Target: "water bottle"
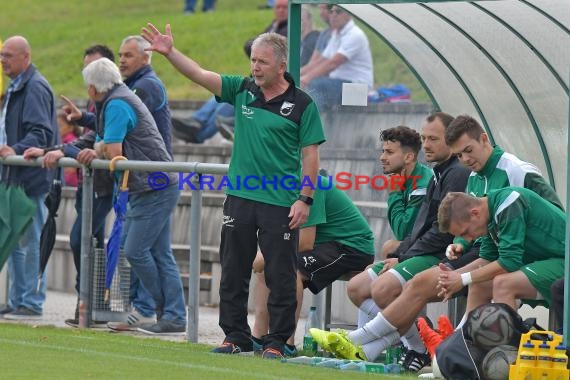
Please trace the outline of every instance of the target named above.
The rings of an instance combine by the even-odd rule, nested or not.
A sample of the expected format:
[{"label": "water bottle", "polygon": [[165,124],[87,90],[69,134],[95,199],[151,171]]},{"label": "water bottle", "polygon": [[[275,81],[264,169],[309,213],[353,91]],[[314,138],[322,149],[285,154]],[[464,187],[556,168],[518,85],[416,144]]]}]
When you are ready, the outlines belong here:
[{"label": "water bottle", "polygon": [[523,344],[519,352],[517,363],[519,366],[519,379],[530,380],[534,379],[533,371],[536,366],[536,360],[535,345],[528,339],[527,343]]},{"label": "water bottle", "polygon": [[388,364],[384,366],[384,373],[399,374],[402,372],[402,366],[398,363],[394,363],[392,364]]},{"label": "water bottle", "polygon": [[537,358],[537,367],[546,368],[551,368],[552,366],[552,357],[550,353],[550,347],[545,340],[539,346],[539,348]]},{"label": "water bottle", "polygon": [[350,362],[350,360],[333,358],[327,358],[316,364],[317,367],[334,368],[338,368],[342,365],[346,364]]},{"label": "water bottle", "polygon": [[319,328],[317,311],[315,306],[311,306],[309,312],[305,326],[305,330],[303,342],[303,350],[308,354],[316,355],[317,350],[317,342],[314,341],[310,333],[310,328]]},{"label": "water bottle", "polygon": [[369,362],[365,362],[365,372],[372,373],[387,373],[386,368],[388,366],[386,366],[382,363]]},{"label": "water bottle", "polygon": [[402,354],[402,349],[400,344],[397,345],[393,346],[387,348],[385,352],[385,357],[384,364],[388,365],[389,364],[397,364]]},{"label": "water bottle", "polygon": [[568,359],[568,357],[566,353],[566,346],[565,346],[561,344],[557,346],[556,345],[554,353],[552,357],[552,367],[558,369],[567,369]]},{"label": "water bottle", "polygon": [[281,359],[281,362],[285,363],[306,365],[313,366],[314,366],[326,359],[319,357],[297,356],[299,357],[285,358]]},{"label": "water bottle", "polygon": [[362,372],[366,371],[366,366],[365,362],[361,361],[351,361],[351,362],[344,364],[340,365],[339,369],[342,370],[356,371],[360,371]]}]

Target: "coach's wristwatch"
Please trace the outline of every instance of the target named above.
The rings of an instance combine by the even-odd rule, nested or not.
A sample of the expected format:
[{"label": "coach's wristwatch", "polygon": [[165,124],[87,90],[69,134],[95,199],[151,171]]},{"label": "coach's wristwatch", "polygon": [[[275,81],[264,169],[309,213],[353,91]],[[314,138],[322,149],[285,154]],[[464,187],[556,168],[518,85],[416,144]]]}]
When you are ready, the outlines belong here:
[{"label": "coach's wristwatch", "polygon": [[300,194],[302,195],[299,195],[298,200],[299,200],[305,203],[310,206],[313,204],[313,200],[314,201],[312,197],[304,195]]}]

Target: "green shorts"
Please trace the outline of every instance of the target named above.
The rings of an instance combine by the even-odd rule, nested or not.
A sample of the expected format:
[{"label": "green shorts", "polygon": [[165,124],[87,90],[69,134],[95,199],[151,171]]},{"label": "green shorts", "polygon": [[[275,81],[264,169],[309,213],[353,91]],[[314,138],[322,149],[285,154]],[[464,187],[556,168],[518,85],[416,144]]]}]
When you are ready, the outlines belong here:
[{"label": "green shorts", "polygon": [[403,284],[411,279],[417,274],[438,264],[442,260],[436,256],[430,255],[420,255],[411,258],[394,266],[390,271],[397,276],[402,284]]},{"label": "green shorts", "polygon": [[[441,260],[435,256],[429,255],[419,255],[421,256],[416,256],[396,265],[392,268],[390,270],[400,281],[403,284],[411,279],[418,273],[437,265]],[[376,274],[378,276],[385,264],[381,261],[374,264],[369,270]]]},{"label": "green shorts", "polygon": [[551,293],[550,289],[552,284],[558,279],[564,276],[564,270],[565,262],[564,258],[554,258],[545,260],[538,261],[525,265],[520,269],[526,276],[534,287],[549,305],[551,304]]}]

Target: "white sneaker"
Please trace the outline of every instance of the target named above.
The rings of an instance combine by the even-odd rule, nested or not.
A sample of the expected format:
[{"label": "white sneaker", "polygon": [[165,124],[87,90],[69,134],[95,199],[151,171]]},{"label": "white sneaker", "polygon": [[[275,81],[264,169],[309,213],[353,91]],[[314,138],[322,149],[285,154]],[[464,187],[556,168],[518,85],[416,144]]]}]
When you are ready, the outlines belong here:
[{"label": "white sneaker", "polygon": [[144,325],[151,324],[155,324],[157,321],[156,316],[149,317],[145,317],[140,314],[136,309],[132,309],[134,310],[127,316],[126,322],[108,322],[107,325],[108,328],[115,331],[137,331],[138,328]]}]

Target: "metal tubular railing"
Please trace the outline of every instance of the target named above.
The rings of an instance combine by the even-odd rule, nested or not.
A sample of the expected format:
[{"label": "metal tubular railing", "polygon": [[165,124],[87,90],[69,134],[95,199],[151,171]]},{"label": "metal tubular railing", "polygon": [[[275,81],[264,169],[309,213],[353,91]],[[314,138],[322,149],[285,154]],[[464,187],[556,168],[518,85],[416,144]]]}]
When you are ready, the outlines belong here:
[{"label": "metal tubular railing", "polygon": [[[58,161],[58,167],[83,168],[82,228],[81,247],[81,273],[86,275],[81,275],[79,301],[80,299],[80,316],[79,323],[80,327],[89,327],[91,323],[92,302],[89,298],[91,284],[89,280],[92,267],[91,247],[93,179],[92,175],[93,169],[104,169],[108,170],[110,161],[97,159],[92,162],[89,167],[83,166],[73,159],[69,158],[63,158]],[[202,203],[202,191],[199,185],[192,189],[192,201],[189,228],[190,237],[189,260],[189,282],[187,311],[188,315],[187,340],[194,342],[198,341],[199,298],[200,280],[201,211]],[[200,174],[226,174],[230,165],[193,162],[160,162],[123,160],[115,162],[115,170],[119,171],[128,170],[150,172],[161,171],[166,172],[199,173],[195,180],[199,180]],[[20,156],[12,156],[5,158],[0,158],[0,165],[29,166],[41,167],[43,159],[27,160]]]}]

